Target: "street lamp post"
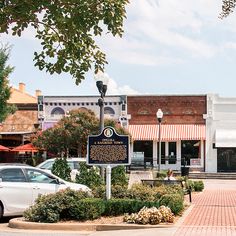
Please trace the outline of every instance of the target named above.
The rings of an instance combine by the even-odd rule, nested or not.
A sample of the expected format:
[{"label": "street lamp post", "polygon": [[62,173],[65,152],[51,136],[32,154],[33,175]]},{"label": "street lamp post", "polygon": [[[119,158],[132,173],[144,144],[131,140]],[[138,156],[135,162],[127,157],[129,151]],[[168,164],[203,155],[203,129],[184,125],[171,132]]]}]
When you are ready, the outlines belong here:
[{"label": "street lamp post", "polygon": [[158,109],[157,114],[156,112],[157,119],[159,123],[159,129],[158,138],[159,146],[159,150],[158,157],[159,155],[158,160],[158,171],[160,174],[161,166],[161,122],[163,117],[163,113],[161,109]]},{"label": "street lamp post", "polygon": [[99,72],[95,74],[94,78],[96,82],[96,85],[100,94],[100,98],[98,100],[98,104],[100,108],[100,132],[102,132],[104,128],[104,98],[106,94],[108,81],[109,81],[109,77],[107,75],[100,71],[97,71]]},{"label": "street lamp post", "polygon": [[[100,98],[98,100],[98,104],[100,108],[100,124],[99,129],[101,134],[104,128],[104,98],[106,94],[107,88],[107,86],[109,79],[108,75],[100,71],[99,71],[95,74],[94,78],[96,82],[96,85],[100,94]],[[100,174],[103,180],[104,180],[104,178],[105,172],[103,167],[101,167],[100,170]]]}]

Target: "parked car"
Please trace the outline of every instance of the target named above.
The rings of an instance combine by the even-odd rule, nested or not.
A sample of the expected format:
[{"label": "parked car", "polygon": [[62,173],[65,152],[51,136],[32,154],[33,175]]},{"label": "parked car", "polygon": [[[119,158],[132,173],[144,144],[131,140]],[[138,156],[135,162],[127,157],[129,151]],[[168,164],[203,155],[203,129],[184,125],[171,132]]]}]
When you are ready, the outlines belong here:
[{"label": "parked car", "polygon": [[0,217],[7,216],[22,215],[25,209],[34,204],[36,198],[40,195],[45,194],[54,193],[63,189],[70,188],[74,190],[79,190],[91,192],[91,190],[85,185],[68,182],[52,174],[48,173],[41,169],[21,164],[0,164]]},{"label": "parked car", "polygon": [[[82,162],[86,162],[86,158],[67,158],[67,160],[68,164],[71,169],[71,179],[74,181],[79,170],[79,163]],[[53,159],[48,159],[36,166],[37,167],[41,169],[43,169],[49,173],[51,173],[51,170],[54,163],[56,159],[57,158],[51,158]]]}]

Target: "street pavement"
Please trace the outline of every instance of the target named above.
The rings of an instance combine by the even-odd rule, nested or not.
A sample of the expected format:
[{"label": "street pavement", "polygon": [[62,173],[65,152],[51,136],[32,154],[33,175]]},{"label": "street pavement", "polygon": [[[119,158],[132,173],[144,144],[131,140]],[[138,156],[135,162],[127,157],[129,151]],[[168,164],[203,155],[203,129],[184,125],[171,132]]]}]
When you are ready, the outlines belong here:
[{"label": "street pavement", "polygon": [[128,230],[106,231],[83,232],[53,231],[33,231],[12,229],[8,228],[6,223],[0,225],[0,236],[27,236],[31,235],[36,236],[66,236],[64,235],[73,236],[81,236],[85,235],[94,236],[116,236],[120,235],[133,236],[182,236],[236,236],[236,180],[204,180],[205,188],[203,193],[193,194],[192,204],[174,226],[167,228],[141,229],[137,230]]},{"label": "street pavement", "polygon": [[183,222],[178,228],[174,235],[175,236],[199,236],[236,236],[236,180],[205,180],[205,189],[202,194],[197,195],[194,197],[192,210],[190,212]]}]

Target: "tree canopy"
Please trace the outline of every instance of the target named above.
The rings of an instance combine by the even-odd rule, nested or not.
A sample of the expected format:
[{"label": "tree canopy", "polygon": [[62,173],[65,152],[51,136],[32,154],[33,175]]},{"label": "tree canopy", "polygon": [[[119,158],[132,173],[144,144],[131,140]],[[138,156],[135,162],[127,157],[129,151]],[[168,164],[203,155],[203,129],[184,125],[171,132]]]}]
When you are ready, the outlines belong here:
[{"label": "tree canopy", "polygon": [[[86,156],[86,152],[87,146],[88,135],[95,135],[99,134],[99,120],[96,116],[94,112],[89,110],[76,109],[78,110],[72,110],[68,115],[63,118],[53,127],[46,130],[42,132],[38,132],[33,139],[33,144],[39,148],[44,149],[53,154],[61,156],[68,156],[69,152],[74,150],[77,156]],[[114,120],[106,119],[105,122],[105,126],[110,126],[114,127],[119,134],[127,134],[127,132],[117,124]]]},{"label": "tree canopy", "polygon": [[9,74],[13,71],[14,68],[7,65],[7,62],[9,58],[9,54],[10,50],[8,46],[0,48],[0,123],[2,123],[5,119],[9,113],[13,112],[15,110],[15,106],[7,104],[7,100],[9,99],[11,94],[10,89],[8,78]]},{"label": "tree canopy", "polygon": [[219,17],[222,18],[226,17],[231,13],[232,13],[236,5],[236,0],[223,0],[222,3],[222,12],[221,12]]},{"label": "tree canopy", "polygon": [[33,142],[36,146],[42,149],[46,149],[49,152],[56,155],[64,156],[68,156],[70,150],[75,149],[77,155],[82,156],[82,150],[86,149],[87,136],[90,134],[96,134],[98,131],[98,120],[93,112],[89,110],[82,110],[78,109],[72,111],[66,116],[59,121],[55,126],[44,131],[38,133]]},{"label": "tree canopy", "polygon": [[125,6],[130,0],[42,0],[38,1],[26,0],[4,0],[0,2],[0,33],[5,33],[12,32],[12,35],[16,35],[21,36],[22,31],[31,26],[36,30],[36,37],[40,40],[42,47],[42,52],[34,52],[34,57],[35,65],[41,70],[46,69],[46,71],[52,74],[54,73],[69,72],[75,79],[76,84],[79,84],[84,77],[86,72],[94,66],[95,73],[99,70],[103,71],[106,63],[107,63],[105,55],[100,49],[95,40],[95,36],[101,36],[103,32],[110,33],[114,36],[122,36],[123,30],[123,21],[126,16]]}]

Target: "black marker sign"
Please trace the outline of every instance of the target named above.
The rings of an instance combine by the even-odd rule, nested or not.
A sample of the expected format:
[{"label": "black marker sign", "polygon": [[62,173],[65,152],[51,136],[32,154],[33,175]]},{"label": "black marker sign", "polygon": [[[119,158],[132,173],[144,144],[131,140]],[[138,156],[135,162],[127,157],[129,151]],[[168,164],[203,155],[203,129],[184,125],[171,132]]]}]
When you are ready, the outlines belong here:
[{"label": "black marker sign", "polygon": [[90,165],[128,165],[130,164],[129,151],[129,136],[127,135],[118,135],[112,127],[105,127],[101,134],[99,135],[92,135],[88,137],[88,153],[87,164]]}]

